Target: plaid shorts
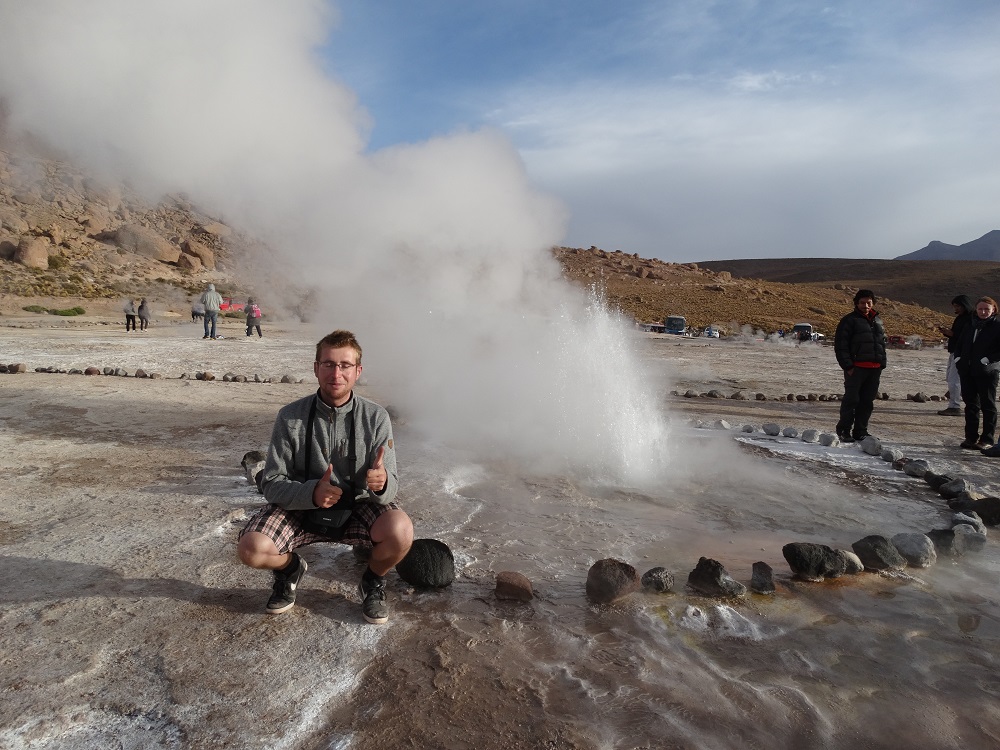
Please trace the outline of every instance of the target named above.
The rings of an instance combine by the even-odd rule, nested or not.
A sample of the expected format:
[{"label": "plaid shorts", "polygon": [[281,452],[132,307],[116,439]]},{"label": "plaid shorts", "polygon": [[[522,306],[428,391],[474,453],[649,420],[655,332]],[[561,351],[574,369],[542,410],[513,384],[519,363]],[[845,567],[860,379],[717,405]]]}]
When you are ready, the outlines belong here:
[{"label": "plaid shorts", "polygon": [[339,535],[333,536],[307,531],[303,524],[305,511],[288,510],[273,504],[266,505],[253,516],[240,533],[239,538],[249,532],[261,532],[272,540],[281,554],[291,551],[299,547],[318,542],[337,542],[352,545],[372,546],[370,528],[381,514],[391,509],[399,509],[395,502],[384,505],[373,503],[361,503],[354,510],[346,524],[340,530]]}]

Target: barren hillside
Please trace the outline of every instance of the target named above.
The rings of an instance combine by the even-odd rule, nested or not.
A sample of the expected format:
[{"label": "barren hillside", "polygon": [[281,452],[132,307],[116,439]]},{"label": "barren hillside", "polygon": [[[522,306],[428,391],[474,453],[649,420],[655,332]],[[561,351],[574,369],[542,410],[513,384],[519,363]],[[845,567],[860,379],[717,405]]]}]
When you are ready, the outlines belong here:
[{"label": "barren hillside", "polygon": [[[625,313],[640,322],[662,322],[666,315],[683,314],[691,325],[702,327],[712,324],[732,333],[747,325],[768,332],[790,328],[797,322],[809,322],[828,336],[832,334],[839,319],[853,308],[852,298],[858,286],[833,280],[819,283],[786,283],[734,277],[728,271],[714,271],[695,264],[675,264],[616,251],[609,252],[593,247],[586,249],[560,247],[553,250],[568,278],[579,285],[596,285],[604,289],[607,299]],[[878,305],[888,333],[919,336],[930,341],[941,340],[935,326],[952,321],[952,316],[917,305],[901,303],[889,298],[881,298]],[[837,261],[831,259],[828,264],[835,267]]]}]

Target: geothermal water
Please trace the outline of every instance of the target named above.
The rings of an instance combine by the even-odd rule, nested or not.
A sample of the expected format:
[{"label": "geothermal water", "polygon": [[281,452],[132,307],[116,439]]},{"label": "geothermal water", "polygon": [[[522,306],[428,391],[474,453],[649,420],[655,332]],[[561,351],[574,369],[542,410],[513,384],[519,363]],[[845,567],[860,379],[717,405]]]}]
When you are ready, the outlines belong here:
[{"label": "geothermal water", "polygon": [[[235,562],[235,533],[262,499],[245,483],[239,461],[246,450],[264,448],[277,407],[311,390],[309,367],[316,331],[274,325],[264,340],[245,340],[235,327],[219,342],[201,342],[199,324],[163,322],[143,337],[110,328],[0,329],[4,361],[68,367],[96,364],[161,371],[169,381],[54,375],[3,376],[0,434],[10,478],[2,492],[5,611],[0,616],[5,701],[0,736],[5,747],[369,747],[384,741],[430,747],[552,746],[585,748],[878,747],[988,748],[1000,740],[998,546],[993,538],[981,553],[891,578],[866,574],[815,585],[792,580],[779,550],[789,541],[811,541],[845,548],[864,535],[948,526],[946,505],[922,483],[851,447],[823,448],[788,439],[695,427],[670,412],[666,395],[648,406],[670,424],[669,461],[655,481],[602,480],[483,454],[476,445],[431,438],[403,415],[396,425],[403,505],[413,518],[418,536],[443,539],[456,554],[457,581],[443,592],[416,592],[392,577],[392,619],[385,629],[363,625],[352,591],[361,570],[344,548],[317,545],[304,550],[311,567],[294,610],[278,618],[261,614],[269,581]],[[649,337],[640,349],[646,361],[676,381],[727,382],[715,371],[732,356],[753,368],[778,358],[789,373],[813,373],[833,360],[830,350],[722,343],[701,351]],[[583,595],[588,567],[605,556],[624,559],[640,571],[664,565],[677,579],[672,595],[635,594],[612,606],[593,606]],[[683,583],[702,555],[718,559],[736,579],[748,582],[753,561],[764,560],[776,570],[778,594],[721,602],[686,593]],[[176,375],[203,369],[307,377],[302,386],[181,382]],[[495,574],[503,569],[521,572],[533,581],[537,597],[529,604],[502,603],[491,596]],[[379,398],[379,372],[366,369],[366,393]],[[108,508],[98,521],[66,508]],[[133,469],[116,468],[116,455],[139,455]]]}]

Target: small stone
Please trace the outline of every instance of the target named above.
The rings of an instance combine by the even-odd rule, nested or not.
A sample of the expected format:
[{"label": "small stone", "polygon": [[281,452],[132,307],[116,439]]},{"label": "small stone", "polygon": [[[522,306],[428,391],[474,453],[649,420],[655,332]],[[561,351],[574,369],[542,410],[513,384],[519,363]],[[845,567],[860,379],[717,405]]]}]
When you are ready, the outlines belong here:
[{"label": "small stone", "polygon": [[661,593],[667,593],[672,591],[674,586],[674,577],[666,568],[660,567],[655,567],[644,573],[641,579],[641,584],[644,589]]},{"label": "small stone", "polygon": [[753,592],[761,594],[772,594],[776,591],[773,576],[773,571],[770,565],[761,561],[753,563],[752,572],[752,577],[750,587]]},{"label": "small stone", "polygon": [[502,571],[497,574],[494,594],[498,599],[518,601],[529,601],[534,597],[531,581],[521,573],[510,571]]}]

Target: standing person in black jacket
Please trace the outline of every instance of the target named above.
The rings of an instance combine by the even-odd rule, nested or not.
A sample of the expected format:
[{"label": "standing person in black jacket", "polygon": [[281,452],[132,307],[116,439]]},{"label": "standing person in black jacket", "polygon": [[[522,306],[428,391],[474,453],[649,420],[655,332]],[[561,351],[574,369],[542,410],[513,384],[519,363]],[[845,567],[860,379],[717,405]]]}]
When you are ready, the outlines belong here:
[{"label": "standing person in black jacket", "polygon": [[970,322],[975,310],[975,306],[969,297],[965,294],[954,297],[951,303],[956,316],[951,327],[939,326],[938,330],[948,338],[947,347],[949,354],[946,375],[949,403],[947,408],[937,411],[938,415],[953,416],[962,416],[962,411],[960,407],[961,387],[960,377],[955,364],[956,352],[964,329]]},{"label": "standing person in black jacket", "polygon": [[868,436],[868,423],[874,407],[874,400],[878,393],[881,373],[887,364],[886,349],[886,337],[883,325],[874,306],[876,298],[872,290],[860,289],[854,297],[855,309],[841,319],[837,327],[835,337],[835,351],[838,363],[844,372],[845,392],[841,402],[840,418],[835,431],[842,442],[853,442]]},{"label": "standing person in black jacket", "polygon": [[[961,444],[961,448],[984,451],[994,445],[997,420],[996,394],[1000,370],[1000,325],[997,321],[997,304],[991,297],[981,297],[976,303],[976,314],[962,333],[955,360],[961,379],[962,395],[965,406],[965,439]],[[982,431],[979,422],[980,411],[982,415]]]}]

